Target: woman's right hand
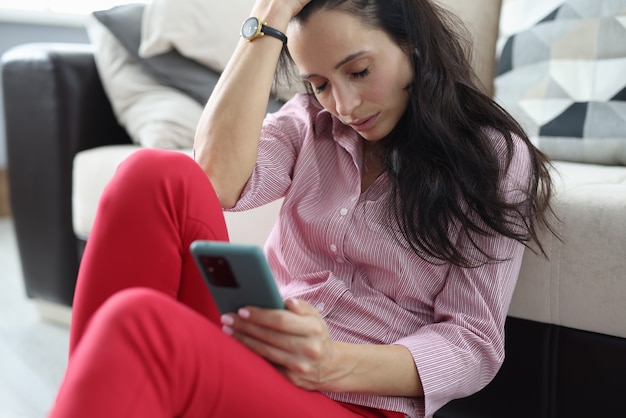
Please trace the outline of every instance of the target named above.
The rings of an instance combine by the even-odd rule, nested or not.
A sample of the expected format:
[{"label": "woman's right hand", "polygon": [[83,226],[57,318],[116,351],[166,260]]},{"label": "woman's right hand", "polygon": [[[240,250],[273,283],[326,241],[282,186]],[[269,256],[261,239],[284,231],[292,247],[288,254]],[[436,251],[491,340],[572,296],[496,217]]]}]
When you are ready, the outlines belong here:
[{"label": "woman's right hand", "polygon": [[[286,29],[286,24],[306,6],[311,0],[257,0],[254,5],[252,11],[252,15],[264,19],[274,25],[286,23],[284,27],[281,29]],[[281,22],[275,22],[269,19],[276,13],[280,13]],[[286,22],[282,20],[286,18]]]}]

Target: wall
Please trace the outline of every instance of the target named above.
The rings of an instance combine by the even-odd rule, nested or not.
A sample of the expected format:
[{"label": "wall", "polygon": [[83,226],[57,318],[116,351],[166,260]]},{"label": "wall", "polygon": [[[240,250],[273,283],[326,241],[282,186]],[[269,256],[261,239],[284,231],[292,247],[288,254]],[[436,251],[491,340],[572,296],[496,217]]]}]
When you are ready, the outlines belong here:
[{"label": "wall", "polygon": [[[51,24],[43,23],[29,23],[13,22],[6,20],[0,20],[0,55],[15,46],[27,43],[38,42],[58,42],[81,43],[88,43],[88,38],[86,32],[83,27],[74,23],[68,23],[67,25],[56,23]],[[6,147],[4,108],[2,100],[0,100],[0,217],[8,214],[8,201],[6,181],[8,162]],[[2,93],[1,72],[0,75],[0,99],[2,98]]]}]

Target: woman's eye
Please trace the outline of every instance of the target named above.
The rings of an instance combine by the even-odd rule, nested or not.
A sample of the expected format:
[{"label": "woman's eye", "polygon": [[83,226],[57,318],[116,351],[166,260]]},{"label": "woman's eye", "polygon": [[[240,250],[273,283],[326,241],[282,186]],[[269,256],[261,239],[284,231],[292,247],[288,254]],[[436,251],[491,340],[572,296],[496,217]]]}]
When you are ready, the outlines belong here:
[{"label": "woman's eye", "polygon": [[[369,68],[365,68],[364,70],[357,72],[355,72],[349,73],[350,77],[354,79],[359,79],[367,77],[370,73],[370,72]],[[311,84],[312,87],[315,93],[316,94],[320,94],[324,92],[325,91],[328,84],[327,82],[317,86],[312,83]]]},{"label": "woman's eye", "polygon": [[319,86],[314,86],[313,84],[313,88],[316,94],[318,94],[322,93],[325,89],[327,85],[327,83],[325,83]]},{"label": "woman's eye", "polygon": [[352,78],[359,79],[359,78],[363,78],[369,75],[370,71],[369,68],[365,68],[363,71],[351,73]]}]

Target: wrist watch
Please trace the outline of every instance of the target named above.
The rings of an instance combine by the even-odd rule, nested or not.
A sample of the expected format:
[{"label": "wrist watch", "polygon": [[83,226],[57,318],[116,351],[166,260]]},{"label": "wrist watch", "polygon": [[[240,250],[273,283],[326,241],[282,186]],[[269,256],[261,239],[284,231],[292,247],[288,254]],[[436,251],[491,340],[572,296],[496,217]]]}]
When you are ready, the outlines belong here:
[{"label": "wrist watch", "polygon": [[271,36],[280,40],[283,44],[287,44],[287,36],[280,31],[267,25],[267,22],[262,21],[255,17],[250,17],[244,21],[241,30],[241,36],[245,39],[250,42],[262,36],[266,35]]}]

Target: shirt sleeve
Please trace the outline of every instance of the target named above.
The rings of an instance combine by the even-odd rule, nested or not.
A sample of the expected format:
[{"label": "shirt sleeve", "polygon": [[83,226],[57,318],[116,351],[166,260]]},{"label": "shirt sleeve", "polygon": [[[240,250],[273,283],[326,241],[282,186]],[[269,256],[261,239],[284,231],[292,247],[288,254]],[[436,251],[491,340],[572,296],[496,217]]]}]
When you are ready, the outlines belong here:
[{"label": "shirt sleeve", "polygon": [[[450,400],[471,395],[484,387],[493,379],[504,359],[504,324],[521,265],[525,245],[503,236],[480,236],[474,238],[482,248],[504,261],[488,263],[478,268],[463,268],[451,266],[444,285],[434,304],[434,323],[422,327],[419,331],[396,342],[406,347],[412,354],[424,388],[426,416],[430,416]],[[526,145],[517,140],[516,150],[503,184],[508,199],[520,199],[526,189],[529,176],[529,157]],[[461,235],[457,244],[471,249],[471,244],[466,236]]]},{"label": "shirt sleeve", "polygon": [[228,210],[235,212],[249,210],[267,204],[283,197],[290,187],[294,168],[304,140],[313,128],[313,117],[315,110],[312,105],[311,100],[307,95],[299,94],[285,104],[279,111],[267,115],[262,128],[256,164],[252,174],[245,186],[239,199],[235,206]]}]

